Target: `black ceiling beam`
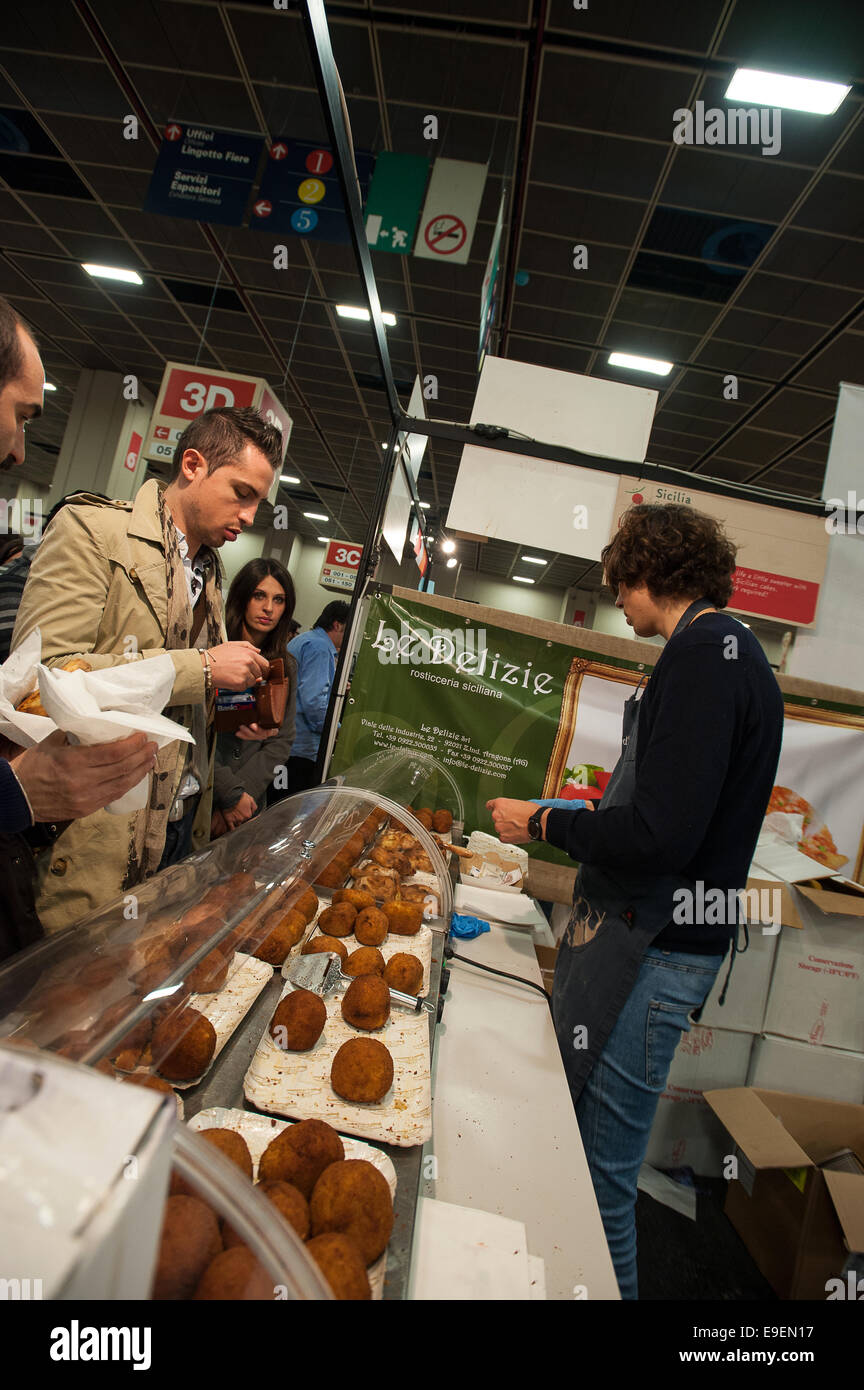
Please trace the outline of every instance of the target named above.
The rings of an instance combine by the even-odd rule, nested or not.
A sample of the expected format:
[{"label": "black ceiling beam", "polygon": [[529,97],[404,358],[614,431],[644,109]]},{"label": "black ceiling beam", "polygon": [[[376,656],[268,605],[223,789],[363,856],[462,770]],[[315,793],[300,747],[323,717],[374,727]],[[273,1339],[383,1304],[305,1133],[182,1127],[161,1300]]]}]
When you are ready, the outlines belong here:
[{"label": "black ceiling beam", "polygon": [[352,141],[350,137],[344,94],[333,54],[323,0],[304,0],[303,15],[311,60],[323,106],[328,135],[336,156],[336,166],[355,256],[370,314],[373,336],[393,422],[398,421],[401,410],[393,376],[377,287],[374,276],[363,216]]},{"label": "black ceiling beam", "polygon": [[681,490],[704,491],[811,515],[825,516],[825,505],[822,500],[773,493],[769,490],[721,479],[705,477],[647,461],[640,465],[587,454],[561,446],[508,436],[494,440],[475,433],[472,427],[410,417],[404,414],[399,425],[399,429],[466,445],[542,459],[635,478],[646,482],[661,483]]}]

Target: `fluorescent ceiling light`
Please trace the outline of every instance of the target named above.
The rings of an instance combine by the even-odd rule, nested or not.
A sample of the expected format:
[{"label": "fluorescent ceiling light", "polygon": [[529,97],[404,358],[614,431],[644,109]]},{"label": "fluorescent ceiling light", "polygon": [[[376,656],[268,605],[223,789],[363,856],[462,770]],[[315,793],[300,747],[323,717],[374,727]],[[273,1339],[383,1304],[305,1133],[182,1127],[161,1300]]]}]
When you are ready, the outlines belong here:
[{"label": "fluorescent ceiling light", "polygon": [[329,516],[325,514],[321,514],[310,512],[304,512],[303,514],[305,518],[325,521],[329,521]]},{"label": "fluorescent ceiling light", "polygon": [[608,365],[623,367],[629,369],[652,373],[661,376],[667,376],[671,371],[674,364],[670,362],[618,352],[612,352],[608,358]]},{"label": "fluorescent ceiling light", "polygon": [[454,568],[458,562],[455,556],[452,557],[447,560],[447,568]]},{"label": "fluorescent ceiling light", "polygon": [[91,263],[82,263],[82,268],[94,278],[100,278],[111,279],[140,285],[144,282],[136,271]]},{"label": "fluorescent ceiling light", "polygon": [[544,565],[548,562],[540,557],[528,556],[523,555],[520,560],[525,563],[529,563],[537,565]]},{"label": "fluorescent ceiling light", "polygon": [[725,94],[727,100],[756,103],[770,107],[777,107],[825,115],[834,113],[850,91],[850,87],[842,84],[740,67],[735,73]]},{"label": "fluorescent ceiling light", "polygon": [[[339,316],[347,318],[370,321],[370,315],[368,310],[359,306],[341,305],[336,305],[336,311]],[[389,326],[395,326],[397,321],[395,315],[388,312],[382,311],[382,318],[384,323]]]},{"label": "fluorescent ceiling light", "polygon": [[418,506],[422,509],[427,510],[431,508],[431,503],[421,501]]},{"label": "fluorescent ceiling light", "polygon": [[514,574],[513,578],[514,582],[519,582],[533,585],[536,581],[532,578],[523,576],[515,576]]},{"label": "fluorescent ceiling light", "polygon": [[46,381],[44,384],[44,391],[50,391],[52,392],[57,390],[57,385],[53,384]]},{"label": "fluorescent ceiling light", "polygon": [[300,478],[292,475],[280,475],[280,483],[297,484],[301,482]]},{"label": "fluorescent ceiling light", "polygon": [[319,536],[317,539],[319,543],[322,543],[328,546],[329,542],[329,538]]},{"label": "fluorescent ceiling light", "polygon": [[442,542],[442,550],[448,554],[452,554],[456,550],[455,542],[449,539],[447,539]]}]

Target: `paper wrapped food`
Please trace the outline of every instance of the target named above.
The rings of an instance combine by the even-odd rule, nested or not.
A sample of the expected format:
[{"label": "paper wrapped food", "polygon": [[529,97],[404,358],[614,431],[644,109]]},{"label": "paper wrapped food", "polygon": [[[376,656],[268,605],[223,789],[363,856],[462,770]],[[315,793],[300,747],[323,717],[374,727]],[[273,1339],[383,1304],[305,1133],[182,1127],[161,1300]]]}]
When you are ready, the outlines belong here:
[{"label": "paper wrapped food", "polygon": [[[0,735],[22,747],[32,747],[57,728],[66,734],[70,742],[88,746],[116,741],[136,732],[145,733],[160,749],[173,741],[195,742],[188,730],[160,713],[170,698],[175,679],[175,668],[168,654],[93,671],[85,659],[76,658],[68,664],[76,669],[50,668],[40,664],[41,636],[37,628],[0,669]],[[145,776],[134,788],[104,809],[126,816],[144,807],[147,799],[149,776]],[[38,704],[32,698],[37,687],[42,713],[33,713]]]},{"label": "paper wrapped food", "polygon": [[469,837],[467,847],[472,857],[460,859],[460,876],[463,882],[509,892],[521,892],[524,886],[529,857],[526,851],[518,846],[505,844],[495,837],[480,831],[473,831]]}]

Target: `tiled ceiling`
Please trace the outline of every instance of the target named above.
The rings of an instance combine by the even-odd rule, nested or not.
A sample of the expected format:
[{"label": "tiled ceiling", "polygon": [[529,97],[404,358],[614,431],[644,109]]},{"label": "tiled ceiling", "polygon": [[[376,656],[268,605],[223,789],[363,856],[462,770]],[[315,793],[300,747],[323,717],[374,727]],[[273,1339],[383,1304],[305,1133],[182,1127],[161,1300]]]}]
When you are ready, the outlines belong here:
[{"label": "tiled ceiling", "polygon": [[[605,362],[613,348],[673,360],[674,372],[662,383],[648,459],[680,470],[816,499],[821,492],[839,381],[864,381],[864,7],[835,0],[608,0],[577,11],[570,0],[360,0],[326,6],[356,147],[489,162],[489,174],[469,264],[462,267],[372,252],[382,304],[399,318],[387,339],[403,405],[415,374],[438,376],[437,417],[466,424],[474,396],[481,285],[502,188],[508,189],[504,291],[496,351],[514,359],[654,386],[657,380],[618,373]],[[271,239],[249,231],[156,216],[142,211],[161,129],[171,120],[325,142],[326,130],[297,4],[278,11],[270,0],[143,0],[132,6],[112,0],[6,0],[0,56],[0,114],[22,134],[24,147],[0,149],[0,288],[35,327],[56,393],[30,440],[26,472],[38,482],[50,480],[81,367],[136,374],[155,393],[168,358],[266,376],[295,421],[286,467],[302,484],[281,491],[295,529],[311,537],[322,528],[301,515],[312,501],[331,517],[331,533],[360,541],[371,514],[389,420],[370,328],[336,318],[334,303],[362,301],[350,247],[288,238],[290,268],[273,269]],[[750,146],[679,146],[672,142],[673,113],[698,101],[721,108],[728,77],[739,64],[852,82],[853,90],[833,117],[783,113],[781,150],[771,157]],[[433,439],[419,484],[433,522],[446,517],[461,446]],[[462,547],[463,563],[500,578],[513,574],[518,548],[491,543]],[[599,566],[551,554],[539,584],[598,586]],[[79,266],[98,259],[139,269],[141,288],[93,282]],[[123,118],[134,111],[142,118],[138,140],[123,139]],[[423,140],[423,116],[438,115],[439,140]],[[588,268],[572,269],[576,243],[588,245]],[[738,377],[738,400],[724,400],[723,381]]]}]

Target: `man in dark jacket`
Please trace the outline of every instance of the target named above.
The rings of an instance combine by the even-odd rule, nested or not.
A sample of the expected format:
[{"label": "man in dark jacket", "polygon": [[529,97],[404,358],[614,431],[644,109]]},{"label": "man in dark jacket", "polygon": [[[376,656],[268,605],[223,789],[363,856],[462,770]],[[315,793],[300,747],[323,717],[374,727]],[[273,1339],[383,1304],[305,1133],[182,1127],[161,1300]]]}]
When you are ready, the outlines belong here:
[{"label": "man in dark jacket", "polygon": [[[35,910],[33,849],[50,843],[65,822],[84,816],[123,795],[145,776],[155,764],[156,746],[139,733],[114,743],[84,747],[69,747],[63,734],[57,732],[27,751],[1,740],[4,756],[0,757],[0,883],[0,962],[43,936],[42,928]],[[27,423],[41,415],[44,381],[44,372],[35,340],[8,302],[0,298],[0,470],[22,464],[25,456],[24,434]]]},{"label": "man in dark jacket", "polygon": [[776,773],[783,729],[783,702],[777,681],[759,644],[743,624],[722,612],[731,597],[736,552],[715,520],[685,505],[631,507],[602,556],[606,579],[636,636],[667,639],[641,700],[634,694],[625,706],[621,756],[596,811],[568,810],[501,798],[489,802],[498,835],[507,843],[543,838],[579,862],[571,920],[557,956],[552,1008],[558,1040],[622,1297],[637,1298],[635,1204],[637,1177],[676,1046],[708,994],[739,925],[739,903]]}]

